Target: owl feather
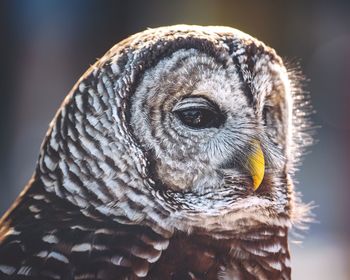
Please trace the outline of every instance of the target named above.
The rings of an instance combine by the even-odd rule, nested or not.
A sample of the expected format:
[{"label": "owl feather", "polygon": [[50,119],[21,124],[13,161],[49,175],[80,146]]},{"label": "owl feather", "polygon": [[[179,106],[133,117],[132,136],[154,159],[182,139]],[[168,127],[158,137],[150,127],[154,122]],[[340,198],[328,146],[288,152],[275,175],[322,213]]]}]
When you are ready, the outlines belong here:
[{"label": "owl feather", "polygon": [[304,219],[307,211],[294,189],[293,178],[303,148],[311,143],[308,127],[309,103],[298,82],[299,78],[295,71],[289,71],[275,51],[256,39],[236,29],[225,27],[206,27],[180,25],[146,30],[134,35],[115,45],[84,74],[66,97],[50,125],[42,146],[35,171],[30,181],[0,222],[0,279],[233,279],[291,279],[291,267],[288,246],[288,233],[292,226]]}]

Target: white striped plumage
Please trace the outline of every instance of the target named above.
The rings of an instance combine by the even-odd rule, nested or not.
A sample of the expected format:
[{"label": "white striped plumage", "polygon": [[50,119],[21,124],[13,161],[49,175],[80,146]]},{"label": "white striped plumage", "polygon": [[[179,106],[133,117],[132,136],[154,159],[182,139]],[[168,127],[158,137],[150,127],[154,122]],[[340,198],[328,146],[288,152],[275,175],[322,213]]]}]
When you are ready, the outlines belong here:
[{"label": "white striped plumage", "polygon": [[[0,230],[0,272],[13,279],[18,275],[25,275],[29,279],[136,279],[143,277],[150,279],[289,279],[291,274],[287,238],[289,229],[304,211],[294,191],[293,182],[294,166],[307,135],[297,124],[308,124],[299,112],[305,112],[302,94],[292,73],[287,71],[280,57],[261,42],[235,29],[220,27],[174,26],[149,30],[135,35],[118,44],[86,72],[67,96],[51,124],[41,150],[36,171],[32,179],[11,210],[2,219]],[[254,143],[259,143],[265,157],[265,177],[259,189],[255,192],[247,163],[248,154],[254,151]],[[10,249],[18,253],[4,260]],[[207,120],[203,112],[210,114]]]}]

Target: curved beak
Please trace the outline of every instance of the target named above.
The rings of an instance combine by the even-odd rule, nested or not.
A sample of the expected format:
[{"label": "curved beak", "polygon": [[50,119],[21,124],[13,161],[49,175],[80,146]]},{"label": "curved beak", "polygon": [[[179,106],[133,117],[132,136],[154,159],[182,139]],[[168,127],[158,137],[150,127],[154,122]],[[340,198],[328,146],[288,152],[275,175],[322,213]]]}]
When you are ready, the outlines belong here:
[{"label": "curved beak", "polygon": [[248,170],[249,170],[253,180],[253,184],[254,190],[255,191],[258,189],[262,182],[264,177],[265,169],[265,161],[263,152],[261,148],[260,142],[256,140],[254,140],[252,144],[252,150],[248,156]]}]

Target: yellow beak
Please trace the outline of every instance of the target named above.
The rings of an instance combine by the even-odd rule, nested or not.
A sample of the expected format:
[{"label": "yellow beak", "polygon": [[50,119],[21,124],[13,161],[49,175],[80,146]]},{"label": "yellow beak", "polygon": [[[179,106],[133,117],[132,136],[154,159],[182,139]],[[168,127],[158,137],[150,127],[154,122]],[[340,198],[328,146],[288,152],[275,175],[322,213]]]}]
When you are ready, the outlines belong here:
[{"label": "yellow beak", "polygon": [[256,140],[253,143],[253,148],[251,153],[248,157],[248,167],[250,172],[252,176],[253,182],[254,191],[258,189],[262,182],[264,177],[265,169],[265,163],[263,151],[262,151],[260,143]]}]

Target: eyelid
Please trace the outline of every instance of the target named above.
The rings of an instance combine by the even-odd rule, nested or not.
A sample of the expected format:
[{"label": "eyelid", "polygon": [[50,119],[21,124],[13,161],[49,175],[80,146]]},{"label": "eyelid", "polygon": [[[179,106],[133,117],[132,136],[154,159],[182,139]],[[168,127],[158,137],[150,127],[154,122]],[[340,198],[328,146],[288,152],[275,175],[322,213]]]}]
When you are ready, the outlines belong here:
[{"label": "eyelid", "polygon": [[189,97],[184,99],[179,102],[173,107],[172,112],[176,112],[176,111],[188,109],[192,108],[205,109],[211,109],[209,110],[220,112],[219,108],[209,101],[204,98],[200,97]]}]

